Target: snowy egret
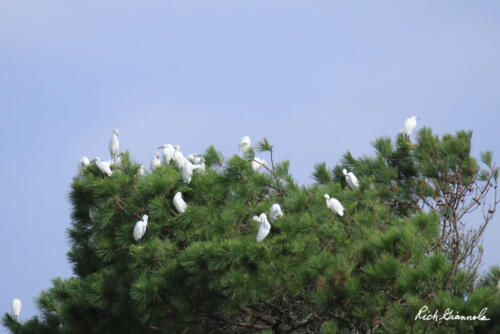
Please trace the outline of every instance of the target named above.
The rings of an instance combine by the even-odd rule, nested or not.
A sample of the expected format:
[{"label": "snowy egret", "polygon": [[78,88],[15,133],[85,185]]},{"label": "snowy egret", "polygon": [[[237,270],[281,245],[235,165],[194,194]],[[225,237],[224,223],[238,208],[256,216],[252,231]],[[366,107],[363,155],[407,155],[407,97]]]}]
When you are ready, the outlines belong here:
[{"label": "snowy egret", "polygon": [[267,166],[267,162],[264,160],[257,157],[256,156],[252,162],[252,167],[255,172],[256,172],[263,166]]},{"label": "snowy egret", "polygon": [[268,220],[267,221],[267,216],[265,213],[261,213],[261,215],[259,216],[254,216],[253,219],[255,221],[260,222],[260,224],[258,232],[256,239],[257,243],[265,239],[269,233],[271,228],[271,226]]},{"label": "snowy egret", "polygon": [[327,194],[324,194],[324,198],[326,199],[326,204],[328,209],[329,209],[333,212],[339,214],[337,215],[343,216],[344,214],[344,208],[340,202],[335,198],[329,198],[331,197]]},{"label": "snowy egret", "polygon": [[187,159],[185,158],[180,150],[180,146],[179,145],[175,145],[174,148],[175,150],[173,158],[174,162],[177,167],[177,168],[181,169],[184,163]]},{"label": "snowy egret", "polygon": [[194,162],[195,160],[195,155],[193,154],[191,154],[189,155],[185,158],[191,162],[192,163],[196,163]]},{"label": "snowy egret", "polygon": [[138,170],[138,174],[141,176],[144,176],[146,172],[145,166],[141,164]]},{"label": "snowy egret", "polygon": [[[197,170],[201,173],[204,173],[206,170],[205,161],[204,157],[201,157],[199,162],[196,164],[200,166],[201,167]],[[195,161],[197,161],[196,159]]]},{"label": "snowy egret", "polygon": [[186,160],[183,165],[182,170],[182,177],[184,182],[189,184],[191,182],[192,174],[193,176],[193,171],[201,168],[201,166],[199,165],[194,165],[188,160]]},{"label": "snowy egret", "polygon": [[83,170],[90,164],[88,157],[84,156],[80,159],[78,166],[78,175],[82,176],[81,175],[83,174]]},{"label": "snowy egret", "polygon": [[133,236],[136,241],[137,241],[143,237],[146,231],[148,220],[149,216],[145,214],[144,216],[143,214],[142,220],[137,221],[133,231]]},{"label": "snowy egret", "polygon": [[160,156],[160,155],[157,151],[155,154],[155,157],[151,159],[150,166],[151,171],[153,171],[157,168],[161,166],[161,162],[159,158]]},{"label": "snowy egret", "polygon": [[401,130],[402,133],[409,137],[411,134],[411,133],[415,128],[417,124],[417,120],[416,116],[413,116],[405,120],[404,124]]},{"label": "snowy egret", "polygon": [[357,189],[359,186],[359,182],[356,176],[351,172],[347,172],[347,170],[345,169],[343,169],[343,174],[345,175],[347,184],[348,184],[351,189]]},{"label": "snowy egret", "polygon": [[270,214],[269,214],[271,221],[274,221],[279,218],[283,216],[283,213],[279,204],[277,203],[276,203],[272,205],[270,209]]},{"label": "snowy egret", "polygon": [[101,161],[99,157],[97,157],[93,159],[92,162],[95,162],[98,167],[102,173],[110,177],[112,176],[112,172],[110,166],[111,166],[110,162],[106,161]]},{"label": "snowy egret", "polygon": [[181,192],[177,192],[174,196],[173,201],[175,207],[179,213],[184,213],[188,206],[186,202],[183,200]]},{"label": "snowy egret", "polygon": [[248,151],[251,147],[251,141],[249,137],[250,136],[245,136],[243,137],[242,137],[239,145],[239,149],[241,153],[247,153]]},{"label": "snowy egret", "polygon": [[175,150],[174,146],[170,144],[164,144],[158,148],[160,149],[161,147],[162,151],[162,161],[164,165],[169,165],[174,156]]},{"label": "snowy egret", "polygon": [[15,319],[17,320],[19,315],[21,311],[22,304],[20,300],[16,298],[12,301],[12,311]]},{"label": "snowy egret", "polygon": [[110,140],[109,145],[109,149],[111,156],[112,160],[115,161],[117,155],[119,150],[119,143],[118,136],[119,132],[118,129],[114,129],[113,132],[113,134]]}]

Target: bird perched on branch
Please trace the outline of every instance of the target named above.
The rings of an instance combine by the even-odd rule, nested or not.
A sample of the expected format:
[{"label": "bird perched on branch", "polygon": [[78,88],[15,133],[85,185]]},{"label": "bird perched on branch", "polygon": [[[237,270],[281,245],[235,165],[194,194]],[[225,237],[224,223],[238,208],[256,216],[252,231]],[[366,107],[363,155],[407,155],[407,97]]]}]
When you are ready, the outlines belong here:
[{"label": "bird perched on branch", "polygon": [[175,207],[179,213],[184,213],[188,206],[186,202],[183,200],[181,192],[177,192],[174,196],[173,201]]},{"label": "bird perched on branch", "polygon": [[145,214],[144,216],[143,214],[142,220],[137,221],[133,231],[133,236],[136,241],[140,240],[144,235],[146,231],[148,220],[149,216]]},{"label": "bird perched on branch", "polygon": [[161,166],[161,162],[159,158],[160,156],[161,155],[157,152],[156,151],[155,155],[154,159],[153,157],[150,163],[150,167],[151,171],[153,171],[157,168]]},{"label": "bird perched on branch", "polygon": [[244,154],[248,152],[248,151],[251,147],[251,141],[249,137],[250,136],[243,136],[240,141],[239,148],[240,152]]},{"label": "bird perched on branch", "polygon": [[12,302],[12,309],[14,317],[17,320],[20,314],[22,305],[21,301],[19,299],[15,298]]},{"label": "bird perched on branch", "polygon": [[326,204],[327,208],[331,210],[332,212],[336,213],[341,216],[345,215],[344,214],[344,208],[340,202],[335,198],[329,198],[331,197],[327,194],[324,194],[324,198],[326,199]]},{"label": "bird perched on branch", "polygon": [[257,243],[265,239],[270,232],[271,226],[267,219],[267,215],[265,213],[261,213],[261,215],[259,216],[255,216],[254,215],[253,220],[257,222],[260,222],[260,224],[258,232],[256,239]]},{"label": "bird perched on branch", "polygon": [[118,129],[114,129],[113,132],[113,134],[110,140],[109,145],[109,150],[111,155],[112,161],[115,161],[116,158],[119,150],[119,143],[118,136],[119,132]]},{"label": "bird perched on branch", "polygon": [[269,214],[271,221],[274,221],[283,216],[283,213],[279,204],[277,203],[276,203],[272,205],[270,209],[270,214]]},{"label": "bird perched on branch", "polygon": [[175,150],[174,146],[170,144],[164,144],[160,146],[159,149],[162,149],[162,161],[164,165],[169,165],[172,160],[174,156]]},{"label": "bird perched on branch", "polygon": [[345,175],[346,181],[350,188],[354,190],[355,189],[359,188],[359,182],[357,178],[354,173],[350,172],[346,172],[348,171],[345,169],[343,169],[343,174]]},{"label": "bird perched on branch", "polygon": [[101,161],[99,157],[97,157],[93,159],[92,162],[95,162],[98,167],[102,173],[109,177],[113,176],[112,175],[112,171],[110,167],[111,165],[111,163],[107,161]]}]

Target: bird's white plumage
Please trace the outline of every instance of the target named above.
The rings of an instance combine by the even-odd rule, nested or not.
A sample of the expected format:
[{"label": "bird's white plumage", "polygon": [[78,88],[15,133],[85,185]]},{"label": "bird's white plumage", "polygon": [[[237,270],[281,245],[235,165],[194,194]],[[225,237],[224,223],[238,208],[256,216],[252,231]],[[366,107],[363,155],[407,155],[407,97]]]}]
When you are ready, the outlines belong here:
[{"label": "bird's white plumage", "polygon": [[248,151],[251,147],[251,141],[249,137],[250,136],[245,136],[241,138],[239,146],[239,149],[241,153],[247,153]]},{"label": "bird's white plumage", "polygon": [[92,161],[95,161],[96,164],[102,173],[110,177],[111,175],[112,177],[111,163],[107,161],[101,161],[99,157],[97,157]]},{"label": "bird's white plumage", "polygon": [[78,166],[78,175],[82,175],[85,168],[86,167],[90,164],[89,158],[85,156],[83,156],[80,160]]},{"label": "bird's white plumage", "polygon": [[113,134],[110,140],[109,145],[109,150],[113,161],[115,160],[119,150],[119,143],[118,136],[119,132],[118,129],[114,129],[113,132]]},{"label": "bird's white plumage", "polygon": [[270,211],[269,218],[270,216],[271,221],[274,221],[283,216],[283,213],[279,204],[277,203],[276,203],[271,206]]},{"label": "bird's white plumage", "polygon": [[174,146],[175,150],[173,158],[174,162],[177,167],[177,168],[181,169],[184,163],[187,159],[185,158],[180,150],[180,146],[178,145],[176,145]]},{"label": "bird's white plumage", "polygon": [[402,133],[408,136],[410,136],[412,132],[415,128],[417,124],[417,120],[416,116],[409,117],[411,118],[406,119],[401,130]]},{"label": "bird's white plumage", "polygon": [[267,162],[264,160],[257,157],[255,157],[252,162],[252,167],[255,172],[256,172],[263,166],[267,166]]},{"label": "bird's white plumage", "polygon": [[173,202],[176,209],[179,213],[184,213],[188,206],[186,202],[183,200],[181,192],[178,192],[174,195]]},{"label": "bird's white plumage", "polygon": [[155,157],[151,159],[150,166],[151,171],[153,171],[157,168],[161,166],[161,162],[159,158],[160,156],[160,155],[157,151],[155,154]]},{"label": "bird's white plumage", "polygon": [[141,164],[138,170],[138,174],[142,176],[144,176],[146,172],[146,170],[145,166]]},{"label": "bird's white plumage", "polygon": [[133,236],[136,241],[142,238],[144,235],[146,231],[148,220],[148,215],[144,215],[142,219],[142,220],[137,221],[133,231]]},{"label": "bird's white plumage", "polygon": [[19,316],[21,311],[22,304],[20,300],[16,298],[12,300],[12,311],[15,318],[16,320]]},{"label": "bird's white plumage", "polygon": [[326,199],[326,204],[327,208],[331,210],[332,212],[336,213],[341,216],[345,215],[344,214],[344,208],[340,202],[335,198],[329,198],[331,197],[327,194],[324,194],[324,198]]},{"label": "bird's white plumage", "polygon": [[270,232],[271,226],[268,220],[267,221],[267,216],[265,213],[261,213],[261,215],[259,216],[254,216],[253,219],[255,221],[260,222],[260,224],[258,232],[256,239],[257,243],[265,239]]},{"label": "bird's white plumage", "polygon": [[186,159],[184,162],[182,169],[182,177],[184,182],[189,183],[191,182],[193,171],[201,168],[201,166],[199,165],[193,165],[190,161]]},{"label": "bird's white plumage", "polygon": [[174,146],[170,144],[164,144],[158,148],[161,148],[162,150],[162,163],[165,165],[169,165],[172,160],[174,156],[175,150]]},{"label": "bird's white plumage", "polygon": [[348,184],[351,189],[355,189],[359,188],[359,182],[357,178],[354,173],[350,172],[346,172],[348,171],[345,169],[343,169],[343,174],[345,175],[347,184]]}]

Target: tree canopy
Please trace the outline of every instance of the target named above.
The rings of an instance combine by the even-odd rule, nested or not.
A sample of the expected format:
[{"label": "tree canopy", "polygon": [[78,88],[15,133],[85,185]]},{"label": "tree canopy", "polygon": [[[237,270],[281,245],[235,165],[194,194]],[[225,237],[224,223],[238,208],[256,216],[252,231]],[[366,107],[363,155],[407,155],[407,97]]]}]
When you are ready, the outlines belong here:
[{"label": "tree canopy", "polygon": [[[41,315],[21,323],[5,313],[4,324],[12,333],[244,333],[500,333],[500,268],[494,266],[485,275],[478,271],[482,252],[481,239],[496,210],[498,169],[490,152],[482,152],[479,161],[471,156],[471,132],[463,131],[440,137],[423,127],[412,144],[407,136],[399,134],[394,141],[387,137],[374,140],[374,156],[355,158],[348,151],[338,164],[329,169],[326,163],[317,164],[313,172],[314,184],[308,186],[298,185],[290,174],[288,161],[274,162],[274,147],[265,139],[255,147],[269,156],[270,164],[256,172],[252,167],[255,156],[253,148],[243,156],[236,155],[226,158],[212,146],[205,151],[206,172],[194,174],[189,184],[183,182],[182,172],[173,165],[162,166],[143,176],[138,173],[140,165],[123,151],[120,164],[112,165],[112,177],[104,176],[95,164],[91,164],[71,183],[72,222],[67,234],[72,245],[68,255],[75,275],[67,279],[55,278],[51,288],[41,293],[37,300]],[[448,308],[461,315],[477,315],[485,308],[488,321],[424,321],[415,317],[423,306],[442,312]],[[283,209],[283,217],[271,222],[271,232],[262,242],[255,241],[259,225],[252,217],[268,211],[275,202]],[[136,242],[132,234],[135,224],[145,213],[150,217],[144,237]],[[323,194],[328,194],[341,202],[345,210],[342,217],[327,209]],[[361,185],[356,189],[348,188],[342,171],[344,167],[355,174]],[[180,191],[189,208],[180,214],[171,200]],[[464,219],[476,210],[482,211],[481,222],[472,226]]]}]

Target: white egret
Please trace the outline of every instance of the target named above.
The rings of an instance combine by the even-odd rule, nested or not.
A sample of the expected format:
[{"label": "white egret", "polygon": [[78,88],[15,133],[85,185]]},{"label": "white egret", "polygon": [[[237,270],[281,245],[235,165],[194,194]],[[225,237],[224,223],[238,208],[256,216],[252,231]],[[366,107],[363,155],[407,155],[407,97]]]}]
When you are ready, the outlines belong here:
[{"label": "white egret", "polygon": [[267,162],[264,160],[257,157],[256,156],[252,162],[252,167],[255,172],[256,172],[263,166],[267,166]]},{"label": "white egret", "polygon": [[416,116],[413,116],[405,120],[404,124],[401,130],[402,133],[409,137],[415,128],[417,124],[417,120]]},{"label": "white egret", "polygon": [[243,136],[240,141],[239,148],[240,152],[245,154],[245,153],[249,152],[248,151],[251,147],[251,141],[249,137],[250,136]]},{"label": "white egret", "polygon": [[181,192],[177,192],[174,196],[173,201],[175,207],[179,213],[184,213],[188,206],[186,202],[183,200]]},{"label": "white egret", "polygon": [[114,129],[113,132],[113,134],[110,140],[109,145],[109,149],[111,156],[112,160],[115,161],[117,155],[119,150],[119,143],[118,136],[119,132],[118,129]]},{"label": "white egret", "polygon": [[261,213],[261,215],[259,216],[254,216],[253,219],[255,221],[260,222],[260,224],[258,232],[256,239],[257,243],[265,239],[269,233],[271,228],[271,226],[268,220],[267,221],[267,216],[265,213]]},{"label": "white egret", "polygon": [[17,320],[20,314],[22,305],[21,301],[19,299],[15,298],[12,302],[12,311],[15,319]]},{"label": "white egret", "polygon": [[161,147],[162,151],[162,161],[164,165],[169,165],[174,156],[175,150],[174,146],[170,144],[164,144],[158,148],[160,149]]},{"label": "white egret", "polygon": [[276,203],[272,205],[270,209],[270,214],[269,214],[271,221],[274,221],[279,218],[283,216],[283,213],[279,204],[277,203]]},{"label": "white egret", "polygon": [[102,173],[110,177],[112,176],[112,171],[110,167],[111,165],[111,163],[107,161],[101,161],[99,157],[97,157],[92,160],[94,162],[95,162],[98,167]]},{"label": "white egret", "polygon": [[175,150],[173,158],[174,162],[177,167],[177,168],[181,169],[184,163],[187,159],[185,158],[180,150],[180,146],[179,145],[175,145],[174,148]]},{"label": "white egret", "polygon": [[327,208],[331,210],[332,212],[336,213],[341,216],[345,215],[344,214],[344,208],[340,202],[335,198],[329,198],[331,197],[327,194],[324,194],[324,198],[326,199],[326,204]]},{"label": "white egret", "polygon": [[149,216],[145,214],[144,216],[143,214],[142,220],[137,221],[133,231],[133,236],[136,241],[137,241],[143,237],[146,231],[148,220]]},{"label": "white egret", "polygon": [[345,169],[343,169],[343,174],[345,175],[347,184],[348,184],[351,189],[357,189],[359,186],[359,182],[356,176],[351,172],[347,172],[347,170]]},{"label": "white egret", "polygon": [[159,158],[160,156],[160,155],[157,151],[155,154],[155,157],[151,159],[150,166],[151,171],[153,171],[157,168],[161,166],[161,162]]},{"label": "white egret", "polygon": [[182,170],[182,175],[183,181],[189,184],[191,181],[193,173],[193,171],[201,168],[201,166],[199,165],[194,165],[188,160],[186,160],[183,165]]},{"label": "white egret", "polygon": [[190,161],[191,163],[195,163],[195,155],[193,154],[191,154],[187,156],[186,159]]},{"label": "white egret", "polygon": [[82,176],[81,175],[83,174],[83,170],[90,164],[88,157],[84,156],[80,159],[78,166],[78,175]]},{"label": "white egret", "polygon": [[204,157],[201,157],[199,163],[196,164],[200,166],[201,167],[197,170],[201,173],[204,173],[206,170],[205,161]]},{"label": "white egret", "polygon": [[141,164],[138,170],[138,174],[142,176],[144,176],[146,172],[146,169],[144,165],[142,164]]}]

